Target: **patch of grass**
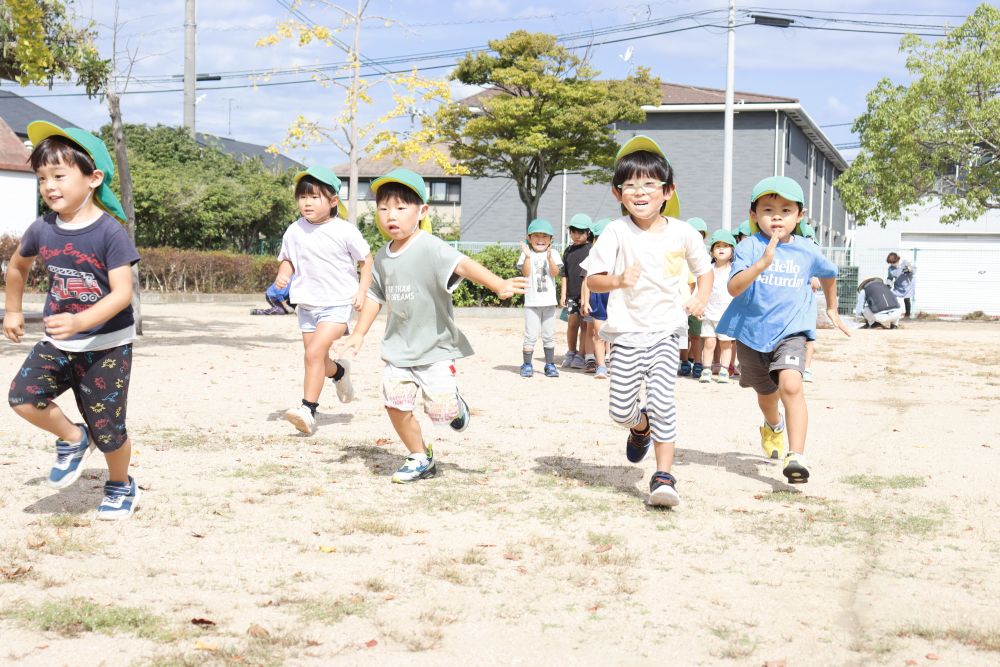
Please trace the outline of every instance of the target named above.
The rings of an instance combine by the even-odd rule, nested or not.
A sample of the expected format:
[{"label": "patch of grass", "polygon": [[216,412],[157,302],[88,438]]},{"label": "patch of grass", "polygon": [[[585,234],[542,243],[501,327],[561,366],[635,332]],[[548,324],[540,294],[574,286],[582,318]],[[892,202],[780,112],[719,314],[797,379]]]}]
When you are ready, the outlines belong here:
[{"label": "patch of grass", "polygon": [[448,582],[456,585],[467,586],[471,585],[475,583],[470,571],[459,568],[455,561],[449,558],[433,558],[424,563],[421,569],[422,573],[430,577]]},{"label": "patch of grass", "polygon": [[729,625],[714,625],[709,627],[710,633],[725,643],[723,648],[717,651],[713,651],[713,655],[720,657],[732,659],[744,658],[752,654],[757,646],[757,640],[752,637]]},{"label": "patch of grass", "polygon": [[330,625],[335,624],[349,616],[365,616],[371,611],[372,605],[366,601],[362,595],[351,595],[349,596],[342,596],[332,600],[320,599],[298,601],[299,613],[304,620],[321,622]]},{"label": "patch of grass", "polygon": [[123,632],[130,632],[141,638],[162,642],[173,641],[177,635],[168,630],[163,619],[142,608],[100,605],[83,598],[72,598],[67,600],[46,602],[36,606],[29,606],[6,612],[8,616],[15,617],[41,630],[54,632],[70,638],[84,632],[97,632],[113,636]]},{"label": "patch of grass", "polygon": [[249,479],[269,479],[289,477],[297,475],[300,471],[298,467],[294,465],[271,463],[256,465],[250,465],[239,468],[229,473],[229,476],[238,478]]},{"label": "patch of grass", "polygon": [[901,627],[895,632],[898,637],[917,637],[929,641],[952,641],[972,647],[982,651],[1000,652],[1000,628],[984,629],[968,627],[934,627],[916,624],[912,624]]},{"label": "patch of grass", "polygon": [[369,591],[378,593],[388,590],[388,585],[382,578],[372,577],[363,582],[363,586]]},{"label": "patch of grass", "polygon": [[773,492],[763,494],[760,499],[765,501],[786,504],[815,505],[820,505],[827,506],[831,504],[829,500],[825,498],[813,496],[797,491],[771,491]]},{"label": "patch of grass", "polygon": [[618,536],[611,533],[606,533],[588,532],[588,542],[595,547],[613,546],[621,542],[621,538]]},{"label": "patch of grass", "polygon": [[95,543],[88,540],[80,540],[70,531],[59,528],[54,531],[36,530],[26,539],[28,548],[52,555],[60,556],[78,552],[87,553],[95,551]]},{"label": "patch of grass", "polygon": [[483,549],[474,547],[468,550],[463,556],[461,562],[466,565],[485,565],[488,561]]},{"label": "patch of grass", "polygon": [[976,310],[966,314],[962,316],[962,319],[966,321],[991,321],[994,319],[981,310]]},{"label": "patch of grass", "polygon": [[50,526],[57,529],[64,529],[78,527],[90,527],[91,521],[81,516],[66,514],[55,514],[46,518],[45,522]]},{"label": "patch of grass", "polygon": [[900,489],[917,488],[926,486],[926,481],[923,477],[902,475],[897,475],[890,477],[886,477],[877,475],[859,474],[842,477],[840,482],[859,488],[880,491],[886,489]]},{"label": "patch of grass", "polygon": [[293,634],[276,634],[265,637],[253,637],[235,645],[219,646],[217,650],[209,652],[200,651],[194,654],[180,652],[157,656],[147,663],[151,667],[201,667],[208,664],[219,664],[229,666],[251,665],[255,667],[278,667],[286,663],[288,658],[284,649],[305,645],[305,640]]},{"label": "patch of grass", "polygon": [[374,516],[360,516],[352,519],[344,528],[344,534],[351,534],[355,532],[359,532],[371,535],[382,535],[403,536],[408,533],[400,524],[382,519]]}]

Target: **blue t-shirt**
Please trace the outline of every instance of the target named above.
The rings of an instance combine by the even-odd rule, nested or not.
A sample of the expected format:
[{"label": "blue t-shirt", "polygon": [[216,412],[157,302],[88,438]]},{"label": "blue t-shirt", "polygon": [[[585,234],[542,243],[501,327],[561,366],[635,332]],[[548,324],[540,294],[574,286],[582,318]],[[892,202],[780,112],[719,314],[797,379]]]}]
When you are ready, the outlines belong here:
[{"label": "blue t-shirt", "polygon": [[[772,264],[741,294],[734,298],[719,322],[716,332],[735,338],[750,348],[765,353],[773,351],[782,339],[799,333],[814,341],[817,315],[815,302],[810,284],[811,278],[831,278],[837,276],[837,267],[824,257],[820,249],[813,243],[801,237],[792,236],[792,242],[777,244]],[[762,232],[742,240],[736,247],[730,278],[749,267],[763,256],[769,240]]]}]

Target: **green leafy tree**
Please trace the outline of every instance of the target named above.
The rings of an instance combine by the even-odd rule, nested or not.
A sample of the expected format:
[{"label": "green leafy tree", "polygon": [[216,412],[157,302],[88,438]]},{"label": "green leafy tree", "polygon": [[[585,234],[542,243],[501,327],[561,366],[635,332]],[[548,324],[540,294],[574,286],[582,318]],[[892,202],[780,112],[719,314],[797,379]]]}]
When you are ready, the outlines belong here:
[{"label": "green leafy tree", "polygon": [[461,83],[487,87],[474,106],[459,101],[440,108],[436,118],[441,136],[451,147],[452,156],[474,175],[513,178],[526,209],[526,222],[537,216],[538,204],[553,178],[564,170],[597,176],[611,168],[617,148],[614,123],[641,123],[646,116],[641,107],[660,103],[660,83],[644,68],[638,68],[628,78],[618,81],[597,81],[598,72],[582,57],[558,44],[555,36],[516,30],[505,38],[488,42],[492,53],[468,54],[450,76]]},{"label": "green leafy tree", "polygon": [[905,216],[904,209],[931,197],[939,198],[944,212],[942,223],[975,218],[988,209],[1000,208],[1000,9],[982,3],[969,18],[940,41],[929,43],[911,34],[901,40],[901,51],[908,53],[907,67],[913,78],[909,85],[895,85],[886,77],[868,95],[868,110],[855,121],[853,130],[860,134],[861,151],[848,170],[836,181],[846,208],[860,224],[885,223]]},{"label": "green leafy tree", "polygon": [[94,44],[95,34],[90,25],[80,28],[74,25],[74,17],[63,3],[57,0],[3,0],[0,4],[0,78],[14,81],[21,85],[50,85],[56,80],[74,80],[91,95],[97,94],[102,87],[110,71],[110,61],[101,58]]}]

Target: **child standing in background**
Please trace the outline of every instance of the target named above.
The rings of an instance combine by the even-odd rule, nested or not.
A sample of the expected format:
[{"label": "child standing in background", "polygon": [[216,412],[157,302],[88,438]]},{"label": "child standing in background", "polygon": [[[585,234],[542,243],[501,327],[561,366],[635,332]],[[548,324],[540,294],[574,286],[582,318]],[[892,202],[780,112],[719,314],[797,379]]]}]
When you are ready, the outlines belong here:
[{"label": "child standing in background", "polygon": [[727,286],[731,269],[731,262],[736,244],[735,239],[729,231],[721,229],[712,234],[710,244],[714,275],[712,292],[707,304],[702,322],[701,336],[703,341],[703,369],[699,377],[699,382],[706,383],[712,380],[712,362],[715,351],[717,338],[720,350],[719,359],[720,366],[716,381],[720,383],[728,383],[730,378],[729,369],[732,357],[732,348],[733,338],[721,333],[717,332],[719,321],[733,299],[729,293]]},{"label": "child standing in background", "polygon": [[[569,225],[569,234],[571,245],[564,250],[563,259],[560,298],[560,306],[567,309],[567,351],[561,364],[565,368],[572,367],[578,352],[585,353],[586,328],[582,327],[581,304],[581,288],[583,280],[580,271],[580,264],[586,259],[591,246],[589,237],[592,223],[590,217],[582,213],[578,213],[571,218]],[[584,354],[580,354],[582,360]]]},{"label": "child standing in background", "polygon": [[530,378],[533,374],[532,358],[537,338],[541,335],[545,358],[544,373],[546,377],[558,377],[559,373],[554,362],[555,344],[556,298],[554,278],[558,275],[563,264],[559,254],[552,248],[553,228],[546,219],[534,219],[527,228],[528,241],[522,245],[522,251],[515,266],[529,282],[524,304],[525,324],[522,351],[523,361],[520,371],[521,377]]},{"label": "child standing in background", "polygon": [[[592,293],[587,286],[584,279],[582,288],[583,300],[583,314],[587,321],[587,334],[594,357],[595,362],[593,371],[588,368],[587,372],[593,372],[595,379],[603,380],[609,378],[609,370],[606,359],[608,343],[600,337],[600,332],[603,325],[607,320],[608,293]],[[598,238],[611,221],[606,218],[598,221],[594,224],[592,232],[594,239]]]},{"label": "child standing in background", "polygon": [[[702,357],[702,321],[697,317],[690,315],[688,319],[688,335],[680,352],[680,360],[679,375],[699,378],[703,370]],[[696,217],[687,220],[688,224],[700,234],[703,240],[707,237],[707,224],[703,219]],[[688,272],[686,282],[691,295],[696,295],[696,286],[694,276]]]}]

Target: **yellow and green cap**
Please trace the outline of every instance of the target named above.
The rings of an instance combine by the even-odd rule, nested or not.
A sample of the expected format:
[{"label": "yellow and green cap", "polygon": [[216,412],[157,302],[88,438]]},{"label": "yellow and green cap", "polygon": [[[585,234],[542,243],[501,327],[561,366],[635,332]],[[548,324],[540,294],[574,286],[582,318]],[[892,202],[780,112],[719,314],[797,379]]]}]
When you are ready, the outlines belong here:
[{"label": "yellow and green cap", "polygon": [[[751,199],[751,204],[755,202],[761,197],[767,195],[777,195],[794,202],[803,205],[805,200],[802,188],[796,181],[788,177],[780,176],[773,176],[764,179],[757,183],[752,192]],[[758,224],[750,220],[751,234],[756,234],[759,230]],[[793,234],[802,235],[801,222],[793,229]]]},{"label": "yellow and green cap", "polygon": [[719,229],[712,234],[709,240],[709,246],[712,247],[717,243],[721,242],[734,247],[737,245],[734,235],[729,230]]},{"label": "yellow and green cap", "polygon": [[695,218],[688,219],[687,223],[697,231],[701,232],[703,236],[707,235],[708,230],[708,226],[706,222],[702,219],[698,217],[693,217]]},{"label": "yellow and green cap", "polygon": [[303,171],[297,173],[294,178],[294,186],[297,186],[300,181],[307,175],[331,187],[338,198],[337,210],[337,214],[341,219],[348,220],[348,215],[347,208],[339,198],[339,194],[342,183],[340,179],[328,168],[321,166],[312,166]]},{"label": "yellow and green cap", "polygon": [[[638,152],[648,152],[660,156],[669,164],[669,160],[665,153],[656,141],[645,135],[636,135],[625,142],[619,149],[615,158],[615,164],[628,155]],[[673,195],[661,208],[661,214],[670,217],[678,218],[680,214],[679,194],[675,187]],[[628,213],[623,204],[620,209],[624,216]]]},{"label": "yellow and green cap", "polygon": [[[394,183],[402,185],[413,191],[425,205],[428,200],[426,186],[423,178],[411,170],[401,168],[397,168],[372,182],[370,187],[373,194],[377,196],[378,189],[385,184]],[[419,229],[431,233],[432,229],[429,213],[419,223]],[[381,222],[376,214],[376,219],[379,230],[383,237],[388,239],[389,235],[383,228]]]},{"label": "yellow and green cap", "polygon": [[608,218],[602,218],[595,222],[592,229],[592,232],[596,238],[601,235],[606,227],[612,221]]},{"label": "yellow and green cap", "polygon": [[734,233],[736,235],[748,236],[752,235],[749,218],[742,222],[737,228]]},{"label": "yellow and green cap", "polygon": [[811,225],[804,219],[798,226],[799,230],[804,237],[809,238],[815,239],[815,231]]},{"label": "yellow and green cap", "polygon": [[26,126],[29,139],[35,146],[49,137],[58,136],[71,141],[88,154],[93,161],[96,169],[104,173],[104,180],[94,193],[94,201],[97,206],[122,222],[127,222],[127,217],[118,199],[110,188],[110,183],[115,173],[115,166],[104,142],[94,135],[79,128],[62,128],[45,121],[35,121]]}]

